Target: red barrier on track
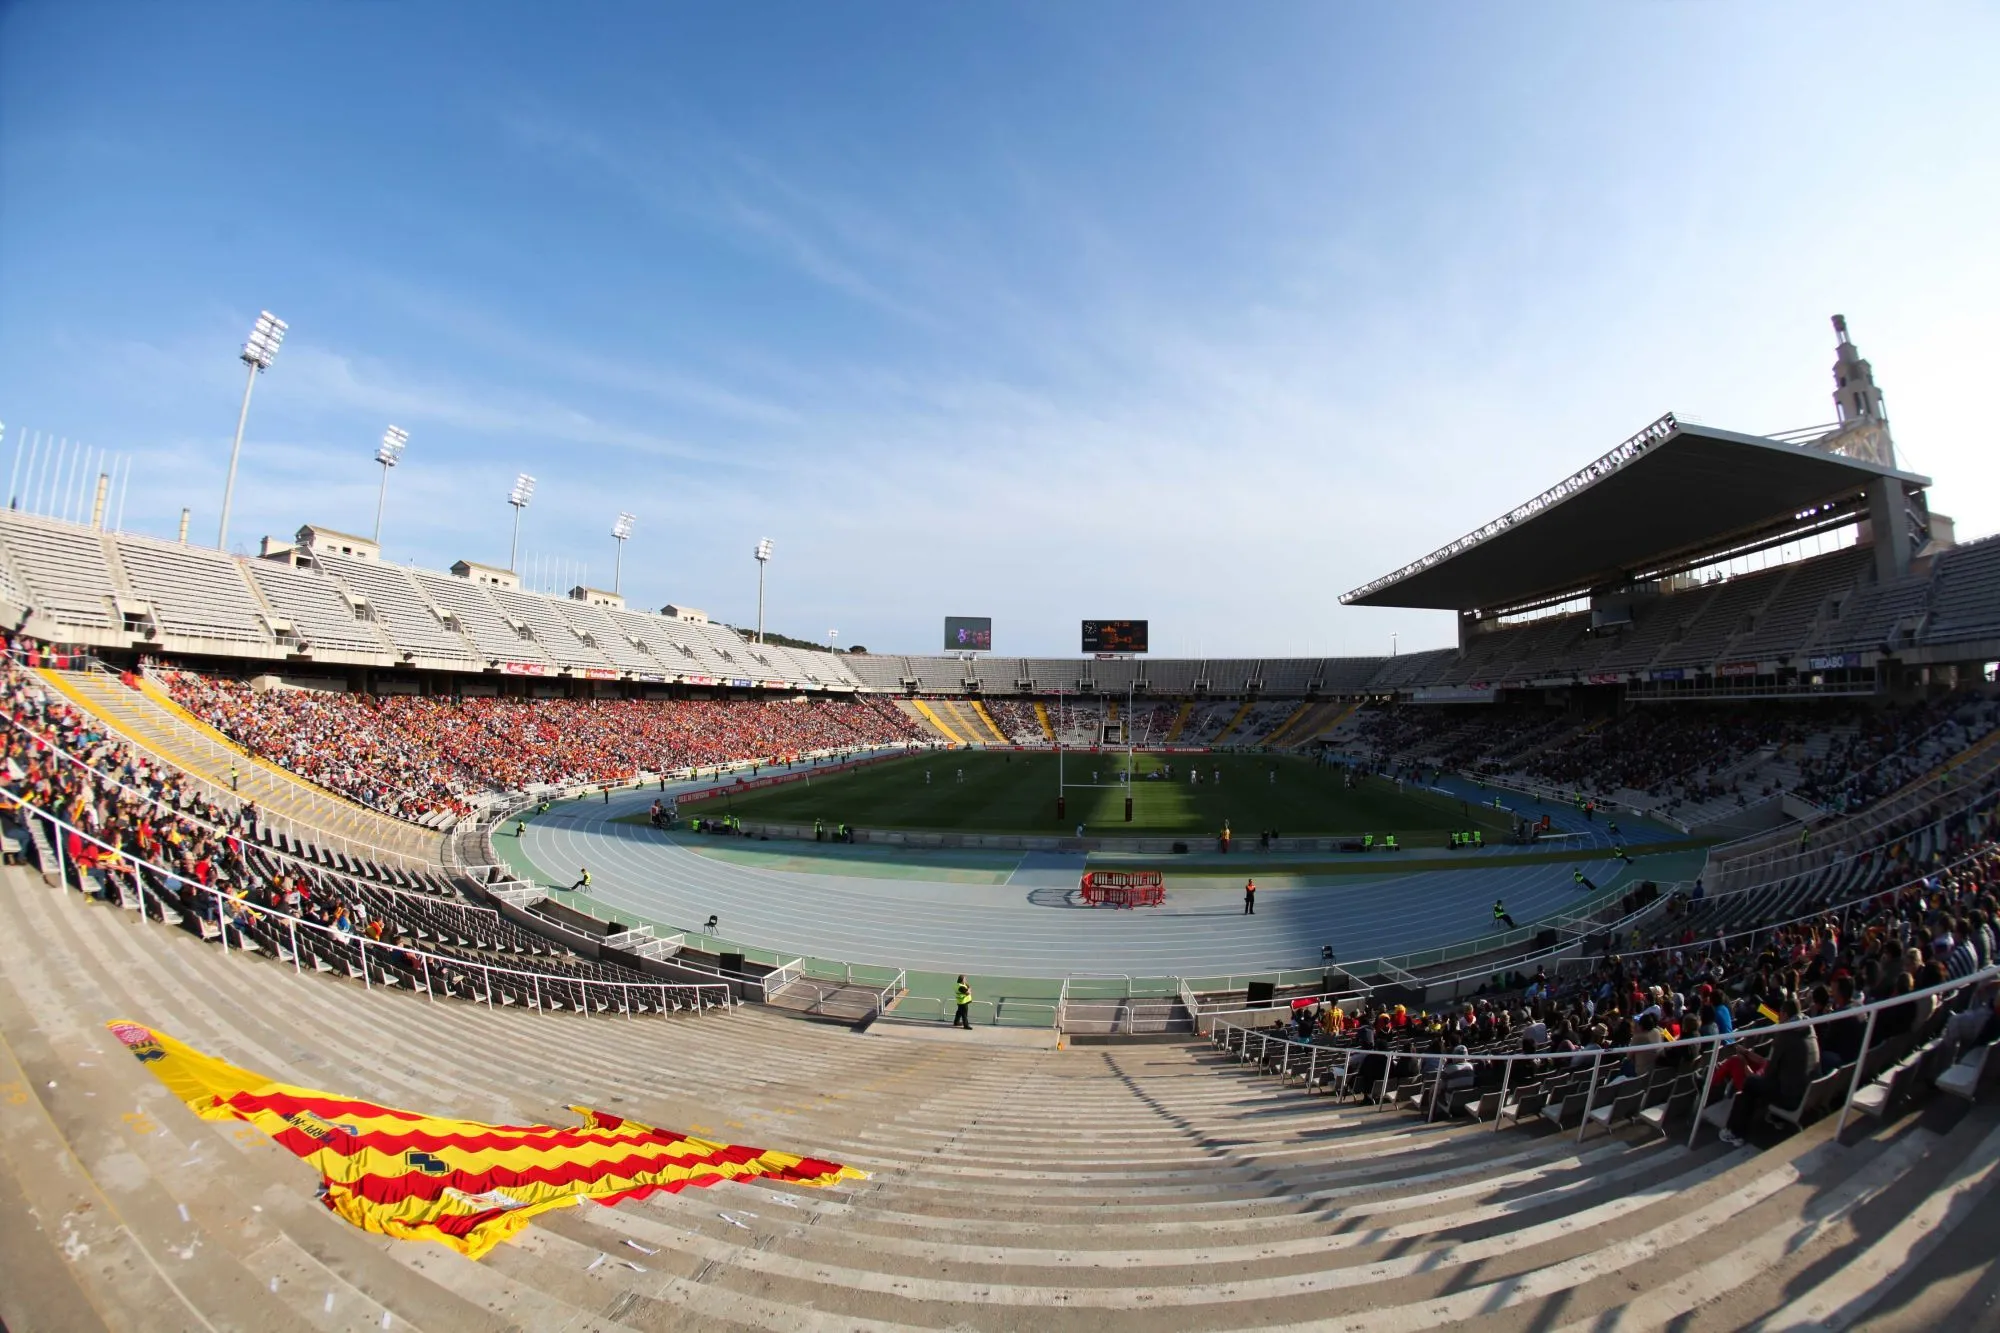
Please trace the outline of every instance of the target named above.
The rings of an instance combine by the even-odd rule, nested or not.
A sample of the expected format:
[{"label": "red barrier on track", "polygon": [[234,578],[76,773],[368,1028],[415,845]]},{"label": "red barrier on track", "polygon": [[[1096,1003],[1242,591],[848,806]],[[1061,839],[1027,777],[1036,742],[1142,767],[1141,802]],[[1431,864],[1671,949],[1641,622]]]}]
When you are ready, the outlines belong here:
[{"label": "red barrier on track", "polygon": [[1164,903],[1163,872],[1152,870],[1140,871],[1088,871],[1082,876],[1079,887],[1084,904],[1120,907],[1158,906]]}]

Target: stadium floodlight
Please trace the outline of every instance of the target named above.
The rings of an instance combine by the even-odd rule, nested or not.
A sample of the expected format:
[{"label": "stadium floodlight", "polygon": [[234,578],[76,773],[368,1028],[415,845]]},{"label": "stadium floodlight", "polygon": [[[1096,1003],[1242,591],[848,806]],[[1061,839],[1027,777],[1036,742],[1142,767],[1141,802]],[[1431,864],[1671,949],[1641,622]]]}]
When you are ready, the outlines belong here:
[{"label": "stadium floodlight", "polygon": [[769,538],[762,538],[758,543],[753,554],[758,566],[757,642],[761,645],[764,641],[764,601],[765,571],[772,554],[773,544]]},{"label": "stadium floodlight", "polygon": [[621,593],[622,573],[622,552],[624,543],[629,539],[636,521],[635,516],[628,512],[620,512],[614,523],[611,533],[617,543],[614,571],[614,594]]},{"label": "stadium floodlight", "polygon": [[514,510],[512,538],[510,549],[509,571],[515,569],[518,553],[518,541],[521,512],[529,504],[535,490],[536,480],[531,474],[519,473],[508,497],[508,503]]},{"label": "stadium floodlight", "polygon": [[374,531],[374,540],[379,549],[383,510],[386,493],[386,484],[390,469],[396,466],[407,444],[408,432],[391,424],[386,429],[374,459],[382,468],[382,473]]},{"label": "stadium floodlight", "polygon": [[218,548],[225,549],[233,495],[233,489],[252,390],[257,376],[273,363],[287,331],[287,324],[266,310],[261,312],[239,356],[248,368],[246,384],[228,467],[218,532]]}]

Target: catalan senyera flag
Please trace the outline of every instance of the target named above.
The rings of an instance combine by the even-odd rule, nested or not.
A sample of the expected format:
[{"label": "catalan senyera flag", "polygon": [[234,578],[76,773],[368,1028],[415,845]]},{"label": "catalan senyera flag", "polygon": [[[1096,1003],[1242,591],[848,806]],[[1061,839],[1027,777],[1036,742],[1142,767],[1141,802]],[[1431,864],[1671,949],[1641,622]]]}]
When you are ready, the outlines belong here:
[{"label": "catalan senyera flag", "polygon": [[439,1241],[475,1259],[526,1227],[535,1214],[588,1199],[606,1205],[651,1194],[756,1177],[819,1186],[867,1177],[853,1167],[759,1148],[715,1143],[574,1105],[583,1122],[575,1128],[494,1125],[468,1120],[435,1118],[362,1100],[276,1082],[202,1053],[144,1024],[119,1019],[106,1025],[169,1089],[203,1119],[247,1121],[317,1168],[322,1174],[321,1199],[330,1210],[363,1230],[401,1239]]}]

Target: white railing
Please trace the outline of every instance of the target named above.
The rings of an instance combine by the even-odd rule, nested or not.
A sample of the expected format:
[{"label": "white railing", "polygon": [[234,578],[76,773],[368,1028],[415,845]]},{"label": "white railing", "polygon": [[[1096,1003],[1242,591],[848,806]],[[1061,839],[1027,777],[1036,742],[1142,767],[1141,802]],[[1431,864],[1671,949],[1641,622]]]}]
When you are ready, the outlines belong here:
[{"label": "white railing", "polygon": [[[1592,1071],[1577,1129],[1579,1142],[1592,1122],[1606,1057],[1618,1068],[1624,1057],[1673,1058],[1685,1068],[1684,1052],[1704,1052],[1707,1058],[1687,1143],[1693,1147],[1704,1119],[1723,1048],[1758,1041],[1783,1033],[1864,1018],[1863,1035],[1851,1067],[1843,1063],[1830,1071],[1809,1070],[1808,1085],[1845,1071],[1848,1075],[1835,1137],[1842,1131],[1860,1088],[1879,1013],[1891,1007],[1933,1001],[1933,1013],[1949,997],[2000,978],[2000,966],[1990,966],[1961,979],[1808,1018],[1708,1036],[1690,1036],[1648,1046],[1594,1047],[1568,1052],[1450,1054],[1330,1045],[1291,1038],[1275,1031],[1222,1021],[1211,1032],[1211,1042],[1248,1060],[1253,1049],[1260,1069],[1276,1060],[1281,1082],[1300,1070],[1307,1091],[1338,1075],[1344,1086],[1363,1061],[1383,1059],[1383,1077],[1363,1093],[1373,1095],[1379,1090],[1377,1105],[1386,1108],[1397,1062],[1418,1061],[1418,1083],[1431,1082],[1425,1120],[1434,1119],[1446,1091],[1466,1091],[1463,1084],[1446,1089],[1445,1074],[1447,1064],[1504,1065],[1499,1088],[1485,1089],[1475,1074],[1472,1089],[1497,1094],[1499,1108],[1493,1118],[1494,1129],[1499,1129],[1516,1066],[1525,1060],[1537,1069],[1566,1064],[1572,1071],[1588,1063]],[[1635,1075],[1604,1082],[1606,1089],[1634,1080]],[[1323,1061],[1329,1066],[1323,1080],[1318,1067]]]},{"label": "white railing", "polygon": [[[218,939],[225,953],[230,952],[229,930],[237,930],[239,953],[252,933],[272,923],[285,929],[295,972],[303,973],[300,932],[310,941],[316,934],[325,938],[327,951],[338,956],[340,948],[355,948],[359,959],[358,972],[367,990],[376,984],[369,967],[372,947],[376,966],[390,986],[388,966],[415,959],[421,978],[410,983],[434,1001],[433,964],[443,974],[448,992],[452,975],[478,973],[483,983],[471,997],[495,1008],[494,979],[525,982],[536,1011],[567,997],[580,1013],[607,1012],[613,1007],[601,1000],[604,993],[616,994],[618,1012],[632,1017],[649,999],[661,1013],[686,1007],[702,1012],[734,1004],[730,986],[679,982],[630,982],[492,965],[400,943],[386,943],[242,900],[216,887],[201,884],[124,851],[38,807],[15,792],[0,787],[0,795],[17,803],[15,814],[25,820],[42,821],[51,835],[57,885],[88,891],[84,877],[87,868],[71,859],[66,845],[69,836],[105,854],[112,866],[95,868],[107,891],[114,890],[125,905],[144,914],[149,900],[161,921],[178,922],[184,910],[147,884],[141,870],[205,896],[211,915],[196,913],[203,938]],[[129,872],[129,885],[112,882],[120,871]]]},{"label": "white railing", "polygon": [[[0,719],[35,740],[49,752],[99,782],[143,802],[149,808],[222,838],[242,836],[238,830],[216,825],[158,799],[91,764],[37,729],[2,711]],[[436,895],[407,889],[289,853],[277,847],[246,838],[262,854],[315,877],[333,877],[391,893],[436,901]],[[443,868],[436,863],[417,861],[417,867],[427,874],[443,874]],[[395,868],[408,870],[412,858],[401,857]],[[263,811],[259,811],[256,822],[259,830],[267,826]],[[492,911],[474,906],[473,910]]]},{"label": "white railing", "polygon": [[[1628,961],[1660,954],[1700,952],[1729,941],[1749,939],[1790,926],[1838,917],[1883,895],[1925,882],[1922,875],[1898,884],[1871,888],[1850,898],[1818,906],[1785,919],[1748,926],[1740,930],[1705,936],[1688,945],[1676,942],[1648,947],[1620,949],[1620,957]],[[1496,971],[1519,970],[1525,963],[1534,962],[1571,948],[1572,944],[1546,954],[1495,962],[1472,973],[1462,973],[1455,977],[1426,979],[1422,985],[1442,985],[1474,975],[1490,975]],[[1269,1016],[1272,1008],[1244,1006],[1232,1008],[1217,1007],[1197,1012],[1198,1031],[1204,1023],[1222,1022],[1253,1014]],[[1286,998],[1330,1003],[1366,999],[1377,987],[1361,986],[1342,990]],[[1979,860],[1986,853],[1974,850],[1947,864],[1932,868],[1932,875],[1948,872]],[[1767,887],[1766,883],[1733,892],[1750,893]],[[1704,904],[1713,904],[1718,898],[1703,899]],[[1611,932],[1623,927],[1616,925],[1604,928]],[[1651,904],[1641,912],[1653,910]]]},{"label": "white railing", "polygon": [[763,999],[768,1003],[774,994],[788,984],[801,978],[804,972],[803,959],[796,958],[773,969],[762,977],[759,982]]},{"label": "white railing", "polygon": [[[280,832],[297,842],[310,842],[327,850],[406,868],[439,869],[441,861],[403,849],[390,848],[346,835],[289,814],[262,807],[258,809],[258,825]],[[223,807],[237,810],[250,803],[241,793],[187,766],[174,756],[154,750],[114,729],[108,738],[129,751],[141,751],[149,761],[171,769]],[[356,803],[349,804],[329,794],[310,793],[310,800],[322,800],[345,813],[365,812],[371,817],[393,822],[393,818]],[[54,742],[10,715],[5,719],[20,729],[54,747]],[[92,663],[98,671],[109,672],[101,663]],[[431,834],[412,825],[412,833]],[[236,758],[245,758],[242,752],[230,752]],[[305,780],[292,775],[294,781],[303,785]],[[81,763],[63,750],[65,757]]]}]

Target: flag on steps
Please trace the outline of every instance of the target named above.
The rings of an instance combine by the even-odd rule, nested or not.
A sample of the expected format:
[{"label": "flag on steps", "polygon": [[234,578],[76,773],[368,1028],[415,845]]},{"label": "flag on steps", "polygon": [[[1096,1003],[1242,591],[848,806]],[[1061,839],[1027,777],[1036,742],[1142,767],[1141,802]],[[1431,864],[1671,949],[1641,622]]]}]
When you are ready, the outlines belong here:
[{"label": "flag on steps", "polygon": [[124,1045],[201,1118],[251,1123],[322,1172],[321,1198],[328,1208],[358,1228],[400,1239],[439,1241],[475,1259],[526,1227],[535,1214],[589,1199],[608,1206],[623,1199],[757,1177],[818,1186],[866,1178],[866,1173],[844,1165],[764,1149],[711,1142],[581,1107],[572,1107],[584,1121],[578,1128],[492,1125],[468,1120],[434,1118],[362,1100],[279,1083],[204,1054],[142,1024],[121,1020],[106,1024]]}]

